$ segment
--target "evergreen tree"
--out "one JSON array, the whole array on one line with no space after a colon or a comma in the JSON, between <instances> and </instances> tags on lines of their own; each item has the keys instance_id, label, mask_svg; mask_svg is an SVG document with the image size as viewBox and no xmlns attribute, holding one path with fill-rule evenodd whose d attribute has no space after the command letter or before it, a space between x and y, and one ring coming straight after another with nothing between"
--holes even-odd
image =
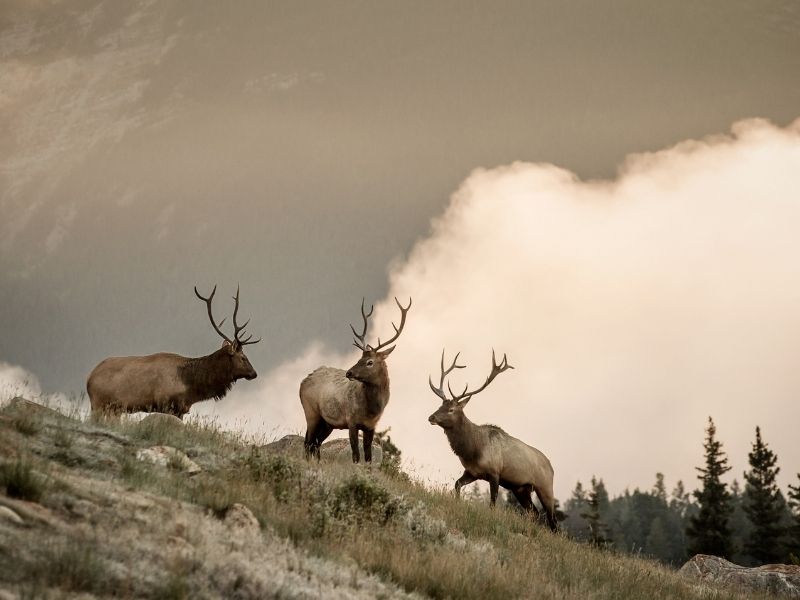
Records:
<instances>
[{"instance_id":1,"label":"evergreen tree","mask_svg":"<svg viewBox=\"0 0 800 600\"><path fill-rule=\"evenodd\" d=\"M669 504L670 508L674 511L681 517L685 517L691 503L690 494L686 492L682 480L679 480L673 490L671 495L672 497Z\"/></svg>"},{"instance_id":2,"label":"evergreen tree","mask_svg":"<svg viewBox=\"0 0 800 600\"><path fill-rule=\"evenodd\" d=\"M748 538L752 529L752 525L744 510L744 501L741 487L737 479L734 479L730 485L732 513L729 522L730 527L732 531L732 542L733 552L731 558L735 563L743 565L753 562L744 552L744 540Z\"/></svg>"},{"instance_id":3,"label":"evergreen tree","mask_svg":"<svg viewBox=\"0 0 800 600\"><path fill-rule=\"evenodd\" d=\"M661 500L666 504L667 499L666 488L664 480L664 475L659 472L656 475L656 481L652 493L654 496Z\"/></svg>"},{"instance_id":4,"label":"evergreen tree","mask_svg":"<svg viewBox=\"0 0 800 600\"><path fill-rule=\"evenodd\" d=\"M702 489L693 493L699 504L699 512L690 518L686 532L689 539L689 554L709 554L729 559L732 553L731 532L729 525L729 520L731 513L730 494L725 483L721 481L721 477L732 468L727 465L727 458L722 450L722 444L715 439L716 428L710 416L704 445L705 455L705 467L695 467L701 474L697 476L703 483Z\"/></svg>"},{"instance_id":5,"label":"evergreen tree","mask_svg":"<svg viewBox=\"0 0 800 600\"><path fill-rule=\"evenodd\" d=\"M657 516L650 525L649 532L645 544L645 552L649 555L657 558L665 562L669 562L672 554L672 547L669 533L665 524L661 516Z\"/></svg>"},{"instance_id":6,"label":"evergreen tree","mask_svg":"<svg viewBox=\"0 0 800 600\"><path fill-rule=\"evenodd\" d=\"M587 498L586 492L582 485L581 481L577 481L575 488L573 491L571 496L567 503L569 506L566 508L573 508L571 507L581 508L585 505Z\"/></svg>"},{"instance_id":7,"label":"evergreen tree","mask_svg":"<svg viewBox=\"0 0 800 600\"><path fill-rule=\"evenodd\" d=\"M778 456L768 448L761 438L760 428L756 426L756 439L748 456L751 469L744 474L746 482L743 507L753 527L744 544L745 552L759 564L776 563L783 559L783 530L781 523L784 511L784 500L776 482L776 477L780 469L776 465Z\"/></svg>"},{"instance_id":8,"label":"evergreen tree","mask_svg":"<svg viewBox=\"0 0 800 600\"><path fill-rule=\"evenodd\" d=\"M601 517L601 511L605 498L605 506L608 507L608 495L602 480L598 480L593 476L591 482L592 489L589 493L586 504L587 510L581 513L581 517L585 519L589 526L590 534L590 540L592 544L601 547L605 547L609 545L609 541L607 533L608 527Z\"/></svg>"},{"instance_id":9,"label":"evergreen tree","mask_svg":"<svg viewBox=\"0 0 800 600\"><path fill-rule=\"evenodd\" d=\"M788 561L793 564L800 564L800 473L798 473L798 486L789 485L789 504L794 522L790 534Z\"/></svg>"},{"instance_id":10,"label":"evergreen tree","mask_svg":"<svg viewBox=\"0 0 800 600\"><path fill-rule=\"evenodd\" d=\"M581 482L578 481L570 497L565 504L565 513L566 517L562 529L568 533L573 538L579 541L588 541L590 537L589 529L587 523L581 515L585 511L587 499L586 491Z\"/></svg>"}]
</instances>

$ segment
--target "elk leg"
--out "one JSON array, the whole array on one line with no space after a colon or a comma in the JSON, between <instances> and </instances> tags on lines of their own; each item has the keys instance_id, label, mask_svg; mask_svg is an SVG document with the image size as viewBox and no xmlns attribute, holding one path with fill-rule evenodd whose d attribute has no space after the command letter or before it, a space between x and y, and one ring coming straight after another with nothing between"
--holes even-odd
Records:
<instances>
[{"instance_id":1,"label":"elk leg","mask_svg":"<svg viewBox=\"0 0 800 600\"><path fill-rule=\"evenodd\" d=\"M558 527L555 512L555 500L551 491L538 488L536 488L535 491L545 511L548 525L552 532L556 532Z\"/></svg>"},{"instance_id":2,"label":"elk leg","mask_svg":"<svg viewBox=\"0 0 800 600\"><path fill-rule=\"evenodd\" d=\"M352 425L349 429L349 436L352 454L353 463L358 463L360 459L358 444L358 428Z\"/></svg>"},{"instance_id":3,"label":"elk leg","mask_svg":"<svg viewBox=\"0 0 800 600\"><path fill-rule=\"evenodd\" d=\"M492 507L496 506L496 501L498 496L499 488L499 478L495 477L488 478L488 480L490 487L490 502Z\"/></svg>"},{"instance_id":4,"label":"elk leg","mask_svg":"<svg viewBox=\"0 0 800 600\"><path fill-rule=\"evenodd\" d=\"M531 512L535 521L539 518L539 513L533 503L531 495L531 491L529 487L523 486L512 491L517 500L526 512Z\"/></svg>"},{"instance_id":5,"label":"elk leg","mask_svg":"<svg viewBox=\"0 0 800 600\"><path fill-rule=\"evenodd\" d=\"M309 423L307 429L304 443L305 457L307 459L313 456L320 460L320 446L325 439L329 436L333 428L321 418L314 423Z\"/></svg>"},{"instance_id":6,"label":"elk leg","mask_svg":"<svg viewBox=\"0 0 800 600\"><path fill-rule=\"evenodd\" d=\"M308 459L315 454L314 446L316 429L319 423L312 424L308 422L304 442L304 448L305 458Z\"/></svg>"},{"instance_id":7,"label":"elk leg","mask_svg":"<svg viewBox=\"0 0 800 600\"><path fill-rule=\"evenodd\" d=\"M318 424L315 435L314 442L315 451L317 459L320 460L320 448L322 444L333 431L333 427L322 419Z\"/></svg>"},{"instance_id":8,"label":"elk leg","mask_svg":"<svg viewBox=\"0 0 800 600\"><path fill-rule=\"evenodd\" d=\"M372 463L372 445L374 434L374 429L364 429L363 433L363 437L364 459L366 463Z\"/></svg>"},{"instance_id":9,"label":"elk leg","mask_svg":"<svg viewBox=\"0 0 800 600\"><path fill-rule=\"evenodd\" d=\"M456 481L455 486L455 491L456 497L460 497L460 488L473 482L478 478L473 476L466 470L461 477Z\"/></svg>"}]
</instances>

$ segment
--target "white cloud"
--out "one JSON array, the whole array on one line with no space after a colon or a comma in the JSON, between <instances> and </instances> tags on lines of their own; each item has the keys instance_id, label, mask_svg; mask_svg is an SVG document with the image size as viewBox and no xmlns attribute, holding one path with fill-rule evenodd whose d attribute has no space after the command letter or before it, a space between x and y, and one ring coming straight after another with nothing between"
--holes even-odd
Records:
<instances>
[{"instance_id":1,"label":"white cloud","mask_svg":"<svg viewBox=\"0 0 800 600\"><path fill-rule=\"evenodd\" d=\"M22 367L0 361L0 405L4 404L14 397L20 397L40 403L68 414L78 411L86 412L88 408L87 403L69 397L62 393L44 393L37 377Z\"/></svg>"},{"instance_id":2,"label":"white cloud","mask_svg":"<svg viewBox=\"0 0 800 600\"><path fill-rule=\"evenodd\" d=\"M212 418L227 428L263 435L270 439L276 439L289 433L303 434L305 430L305 422L298 395L300 381L312 370L322 364L336 364L342 359L337 354L327 351L319 344L314 343L300 357L283 363L267 374L261 374L259 379L249 382L244 380L237 382L226 398L219 402L209 401L196 405L191 412L200 416Z\"/></svg>"},{"instance_id":3,"label":"white cloud","mask_svg":"<svg viewBox=\"0 0 800 600\"><path fill-rule=\"evenodd\" d=\"M747 468L746 457L757 423L778 457L788 481L800 467L795 425L800 421L800 378L796 364L800 347L800 121L782 130L758 119L734 124L732 135L685 142L657 153L630 156L615 181L581 181L572 173L548 164L519 164L474 172L462 185L427 237L391 271L389 297L375 307L375 333L386 334L397 310L391 297L414 297L407 327L390 362L392 397L379 427L392 427L393 437L421 476L451 483L461 471L441 431L426 421L438 404L427 386L428 373L437 373L440 350L461 351L467 366L454 381L480 383L488 372L491 347L506 353L516 369L503 374L466 409L476 423L493 422L548 454L556 470L556 490L563 499L575 482L598 474L617 492L626 486L650 487L656 471L665 472L669 486L679 477L693 487L707 415L713 416L737 477ZM273 426L304 427L297 391L302 376L320 364L349 367L353 355L325 356L318 347L248 385L240 384L216 410Z\"/></svg>"}]
</instances>

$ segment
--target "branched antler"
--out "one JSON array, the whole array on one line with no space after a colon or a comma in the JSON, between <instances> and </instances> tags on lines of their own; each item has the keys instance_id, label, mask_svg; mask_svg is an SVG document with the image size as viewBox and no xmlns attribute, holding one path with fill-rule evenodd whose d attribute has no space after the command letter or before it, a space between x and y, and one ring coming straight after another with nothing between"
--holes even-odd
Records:
<instances>
[{"instance_id":1,"label":"branched antler","mask_svg":"<svg viewBox=\"0 0 800 600\"><path fill-rule=\"evenodd\" d=\"M457 353L452 365L447 369L444 368L444 350L442 354L440 383L438 388L435 388L429 376L429 384L433 392L442 400L455 402L462 401L465 403L471 399L471 397L483 391L494 379L499 374L514 367L508 364L507 357L505 353L499 365L497 364L495 352L493 348L492 353L492 368L490 373L483 385L475 390L468 390L468 383L465 387L463 392L459 394L454 393L448 381L447 387L450 395L449 399L443 389L446 376L456 368L464 368L465 365L457 365L457 359L460 353Z\"/></svg>"},{"instance_id":2,"label":"branched antler","mask_svg":"<svg viewBox=\"0 0 800 600\"><path fill-rule=\"evenodd\" d=\"M351 323L350 326L354 336L354 340L353 345L363 351L371 350L377 352L396 341L400 335L404 327L408 310L410 309L412 301L410 297L408 306L403 307L395 296L395 301L400 309L401 313L401 318L399 327L392 322L392 325L395 331L395 335L390 339L383 343L378 339L377 345L373 346L365 342L365 338L368 326L368 319L373 313L374 305L371 306L369 312L365 312L365 301L362 297L361 312L364 327L359 334Z\"/></svg>"},{"instance_id":3,"label":"branched antler","mask_svg":"<svg viewBox=\"0 0 800 600\"><path fill-rule=\"evenodd\" d=\"M366 300L362 297L361 312L363 320L363 329L361 334L358 334L352 324L350 324L351 329L355 338L353 345L365 352L369 345L364 342L367 330L369 317L373 314L374 305L371 306L369 313L365 313L364 305Z\"/></svg>"},{"instance_id":4,"label":"branched antler","mask_svg":"<svg viewBox=\"0 0 800 600\"><path fill-rule=\"evenodd\" d=\"M213 327L220 336L229 343L233 344L232 340L223 333L220 328L226 319L224 319L217 325L213 317L212 310L212 302L217 288L216 284L208 298L204 297L198 292L196 285L194 288L194 292L198 298L206 303L208 316Z\"/></svg>"},{"instance_id":5,"label":"branched antler","mask_svg":"<svg viewBox=\"0 0 800 600\"><path fill-rule=\"evenodd\" d=\"M253 338L252 334L245 339L241 339L240 335L249 323L250 319L247 319L243 325L239 326L237 323L237 317L239 306L239 286L237 283L237 290L235 298L234 296L235 305L233 315L233 322L235 331L234 336L237 342L242 346L250 344L254 344L260 342L261 338L253 341L249 341Z\"/></svg>"},{"instance_id":6,"label":"branched antler","mask_svg":"<svg viewBox=\"0 0 800 600\"><path fill-rule=\"evenodd\" d=\"M249 318L241 327L237 323L237 319L239 304L239 287L237 284L237 292L234 298L235 303L233 315L234 335L233 341L220 330L226 319L224 317L217 325L212 313L212 302L217 288L216 284L207 298L202 296L198 291L195 285L194 290L197 297L206 303L209 319L214 329L222 338L235 347L240 347L245 345L258 343L261 339L251 341L252 335L248 336L245 340L240 339L240 335L249 322Z\"/></svg>"},{"instance_id":7,"label":"branched antler","mask_svg":"<svg viewBox=\"0 0 800 600\"><path fill-rule=\"evenodd\" d=\"M392 325L395 331L395 335L390 339L383 343L381 343L379 338L377 345L373 348L376 352L395 342L399 337L404 327L408 310L410 309L413 300L409 298L408 306L403 307L395 296L395 301L401 312L401 319L399 328L392 321Z\"/></svg>"},{"instance_id":8,"label":"branched antler","mask_svg":"<svg viewBox=\"0 0 800 600\"><path fill-rule=\"evenodd\" d=\"M445 370L444 363L444 350L443 348L441 360L441 374L439 386L438 388L433 385L431 376L429 376L429 384L431 389L437 396L443 400L449 400L443 389L446 376L455 369L465 368L465 365L458 365L457 362L460 352L456 354L450 367Z\"/></svg>"}]
</instances>

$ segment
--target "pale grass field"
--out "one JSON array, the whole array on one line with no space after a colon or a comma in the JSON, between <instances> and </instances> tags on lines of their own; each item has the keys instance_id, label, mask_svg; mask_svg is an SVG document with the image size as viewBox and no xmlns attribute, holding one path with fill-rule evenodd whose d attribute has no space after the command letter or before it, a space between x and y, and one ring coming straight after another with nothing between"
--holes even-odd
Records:
<instances>
[{"instance_id":1,"label":"pale grass field","mask_svg":"<svg viewBox=\"0 0 800 600\"><path fill-rule=\"evenodd\" d=\"M450 490L431 489L403 475L361 465L307 462L301 456L272 453L242 436L221 431L212 423L146 425L129 420L82 421L37 411L6 409L0 415L0 460L12 479L24 471L34 482L31 502L3 495L0 479L0 505L16 507L31 526L23 528L0 522L0 574L0 585L24 597L72 597L83 592L98 597L221 598L407 597L459 598L714 599L766 597L693 584L656 562L583 546L513 511L455 498ZM159 443L181 449L204 470L193 477L173 468L147 464L135 459L136 451ZM227 510L235 503L247 505L261 525L256 537L245 539L225 526Z\"/></svg>"}]
</instances>

